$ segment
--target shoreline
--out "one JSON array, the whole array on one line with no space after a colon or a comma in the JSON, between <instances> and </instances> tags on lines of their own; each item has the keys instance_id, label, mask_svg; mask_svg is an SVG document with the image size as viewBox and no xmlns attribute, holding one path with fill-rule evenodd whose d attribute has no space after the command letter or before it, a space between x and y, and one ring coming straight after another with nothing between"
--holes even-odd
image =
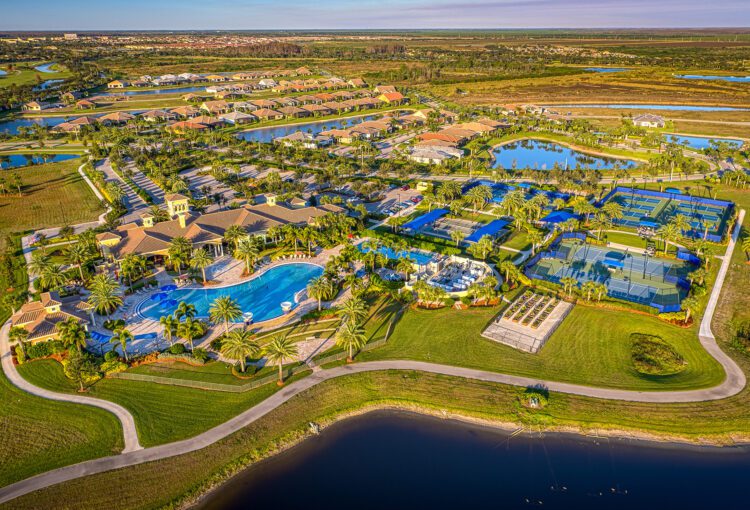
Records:
<instances>
[{"instance_id":1,"label":"shoreline","mask_svg":"<svg viewBox=\"0 0 750 510\"><path fill-rule=\"evenodd\" d=\"M643 159L636 157L630 157L617 155L613 155L588 148L565 141L562 141L541 135L539 136L523 136L504 141L491 146L488 151L490 155L493 164L496 159L494 153L495 150L509 144L527 140L533 141L535 140L556 143L569 149L574 150L593 156L628 161L632 161L643 164L649 163L649 159ZM602 169L601 172L608 172L612 169ZM531 168L524 168L516 170L534 170ZM639 165L633 169L642 167Z\"/></svg>"},{"instance_id":2,"label":"shoreline","mask_svg":"<svg viewBox=\"0 0 750 510\"><path fill-rule=\"evenodd\" d=\"M333 426L351 419L365 416L372 413L390 413L411 415L455 422L459 424L477 426L488 430L505 432L528 436L546 433L561 436L573 436L581 439L594 440L602 438L635 441L641 446L654 448L661 447L677 449L711 448L719 450L750 447L750 436L744 437L729 441L715 441L708 439L697 440L671 434L658 434L641 431L630 431L622 429L588 429L578 426L553 426L533 430L518 422L507 422L474 416L454 411L439 410L426 405L395 403L370 404L327 418L320 422L309 422L319 426L319 433L314 433L309 430L289 434L274 441L278 446L264 453L256 460L250 460L227 470L218 480L207 482L192 492L175 501L175 508L182 510L190 510L205 502L214 493L231 481L256 466L291 450Z\"/></svg>"}]
</instances>

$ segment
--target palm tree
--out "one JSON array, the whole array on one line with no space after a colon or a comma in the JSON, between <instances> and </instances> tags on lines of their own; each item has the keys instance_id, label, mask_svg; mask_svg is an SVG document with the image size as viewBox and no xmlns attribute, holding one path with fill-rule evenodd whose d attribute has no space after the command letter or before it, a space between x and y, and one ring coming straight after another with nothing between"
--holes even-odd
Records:
<instances>
[{"instance_id":1,"label":"palm tree","mask_svg":"<svg viewBox=\"0 0 750 510\"><path fill-rule=\"evenodd\" d=\"M40 275L52 264L50 258L42 251L35 251L32 256L32 260L29 265L29 269L33 274Z\"/></svg>"},{"instance_id":2,"label":"palm tree","mask_svg":"<svg viewBox=\"0 0 750 510\"><path fill-rule=\"evenodd\" d=\"M283 335L276 335L263 349L264 354L270 363L278 364L279 376L278 384L283 386L283 364L284 360L296 357L298 354L298 348L295 342L288 337Z\"/></svg>"},{"instance_id":3,"label":"palm tree","mask_svg":"<svg viewBox=\"0 0 750 510\"><path fill-rule=\"evenodd\" d=\"M452 230L450 234L451 239L456 243L456 247L458 247L460 243L466 236L466 235L463 231L457 230Z\"/></svg>"},{"instance_id":4,"label":"palm tree","mask_svg":"<svg viewBox=\"0 0 750 510\"><path fill-rule=\"evenodd\" d=\"M213 259L212 257L205 248L201 248L194 251L190 260L190 264L193 269L199 269L202 271L203 285L206 285L207 282L205 269L213 263Z\"/></svg>"},{"instance_id":5,"label":"palm tree","mask_svg":"<svg viewBox=\"0 0 750 510\"><path fill-rule=\"evenodd\" d=\"M405 278L408 282L410 274L414 272L414 261L407 257L403 257L398 260L396 267L396 270L401 272L405 274Z\"/></svg>"},{"instance_id":6,"label":"palm tree","mask_svg":"<svg viewBox=\"0 0 750 510\"><path fill-rule=\"evenodd\" d=\"M221 344L221 354L226 357L240 362L241 372L245 373L246 357L257 355L260 351L259 345L252 339L252 335L249 331L242 329L237 329L226 335Z\"/></svg>"},{"instance_id":7,"label":"palm tree","mask_svg":"<svg viewBox=\"0 0 750 510\"><path fill-rule=\"evenodd\" d=\"M245 268L247 273L250 274L255 261L259 254L259 250L255 238L245 237L238 241L237 245L233 253L235 259L245 262Z\"/></svg>"},{"instance_id":8,"label":"palm tree","mask_svg":"<svg viewBox=\"0 0 750 510\"><path fill-rule=\"evenodd\" d=\"M132 283L134 278L137 278L142 275L146 268L146 259L136 254L127 254L120 263L121 272L128 280L129 286L132 291Z\"/></svg>"},{"instance_id":9,"label":"palm tree","mask_svg":"<svg viewBox=\"0 0 750 510\"><path fill-rule=\"evenodd\" d=\"M307 290L309 295L318 301L318 311L320 311L322 307L322 300L328 298L332 292L332 283L326 276L322 275L321 276L314 278L308 283Z\"/></svg>"},{"instance_id":10,"label":"palm tree","mask_svg":"<svg viewBox=\"0 0 750 510\"><path fill-rule=\"evenodd\" d=\"M126 363L129 361L127 351L127 343L134 341L134 335L130 331L123 327L117 329L113 331L113 335L108 342L114 344L119 344L123 353ZM117 347L115 346L117 345L113 346L113 350Z\"/></svg>"},{"instance_id":11,"label":"palm tree","mask_svg":"<svg viewBox=\"0 0 750 510\"><path fill-rule=\"evenodd\" d=\"M590 302L592 294L596 292L597 288L597 283L592 281L587 281L582 284L581 288L582 292L586 295L586 300Z\"/></svg>"},{"instance_id":12,"label":"palm tree","mask_svg":"<svg viewBox=\"0 0 750 510\"><path fill-rule=\"evenodd\" d=\"M699 303L697 299L693 296L689 296L682 300L681 307L685 312L685 316L684 323L687 323L689 320L692 312L698 307Z\"/></svg>"},{"instance_id":13,"label":"palm tree","mask_svg":"<svg viewBox=\"0 0 750 510\"><path fill-rule=\"evenodd\" d=\"M52 264L46 267L45 267L40 276L40 283L44 288L53 290L63 286L68 281L61 265Z\"/></svg>"},{"instance_id":14,"label":"palm tree","mask_svg":"<svg viewBox=\"0 0 750 510\"><path fill-rule=\"evenodd\" d=\"M171 241L167 256L175 271L177 271L179 276L181 276L181 271L182 265L188 262L190 250L192 249L192 243L187 239L183 237L176 237Z\"/></svg>"},{"instance_id":15,"label":"palm tree","mask_svg":"<svg viewBox=\"0 0 750 510\"><path fill-rule=\"evenodd\" d=\"M336 336L336 345L348 351L347 361L350 362L353 360L353 353L355 349L359 350L366 344L367 340L364 329L362 326L355 322L351 321L344 321L338 330Z\"/></svg>"},{"instance_id":16,"label":"palm tree","mask_svg":"<svg viewBox=\"0 0 750 510\"><path fill-rule=\"evenodd\" d=\"M204 333L203 327L199 321L195 321L192 317L188 317L178 325L177 332L178 336L183 339L188 341L192 352L194 351L193 341Z\"/></svg>"},{"instance_id":17,"label":"palm tree","mask_svg":"<svg viewBox=\"0 0 750 510\"><path fill-rule=\"evenodd\" d=\"M750 261L750 235L747 234L743 237L742 242L742 249Z\"/></svg>"},{"instance_id":18,"label":"palm tree","mask_svg":"<svg viewBox=\"0 0 750 510\"><path fill-rule=\"evenodd\" d=\"M57 328L59 332L61 341L66 348L75 347L79 353L86 344L88 333L76 318L71 317L58 324Z\"/></svg>"},{"instance_id":19,"label":"palm tree","mask_svg":"<svg viewBox=\"0 0 750 510\"><path fill-rule=\"evenodd\" d=\"M364 300L358 297L351 297L342 303L337 312L342 319L342 322L351 322L359 324L367 317L367 306Z\"/></svg>"},{"instance_id":20,"label":"palm tree","mask_svg":"<svg viewBox=\"0 0 750 510\"><path fill-rule=\"evenodd\" d=\"M193 319L196 314L196 308L193 304L183 301L179 303L177 308L174 313L174 317L178 320L181 320L183 317L189 319Z\"/></svg>"},{"instance_id":21,"label":"palm tree","mask_svg":"<svg viewBox=\"0 0 750 510\"><path fill-rule=\"evenodd\" d=\"M69 246L66 253L66 258L69 263L78 267L81 281L85 280L82 268L84 262L88 259L89 253L87 246L79 242Z\"/></svg>"},{"instance_id":22,"label":"palm tree","mask_svg":"<svg viewBox=\"0 0 750 510\"><path fill-rule=\"evenodd\" d=\"M664 242L664 254L666 255L668 251L668 246L673 243L679 238L681 233L679 228L676 224L672 223L667 223L669 224L662 225L662 227L658 229L657 234Z\"/></svg>"},{"instance_id":23,"label":"palm tree","mask_svg":"<svg viewBox=\"0 0 750 510\"><path fill-rule=\"evenodd\" d=\"M27 341L29 336L29 332L26 328L19 326L12 326L9 332L8 336L10 343L18 343L21 347L25 357L27 353L26 347L27 349Z\"/></svg>"},{"instance_id":24,"label":"palm tree","mask_svg":"<svg viewBox=\"0 0 750 510\"><path fill-rule=\"evenodd\" d=\"M118 293L119 289L119 285L109 274L99 274L94 277L89 287L91 293L88 298L88 303L92 305L98 314L109 315L122 305L123 301L122 297Z\"/></svg>"},{"instance_id":25,"label":"palm tree","mask_svg":"<svg viewBox=\"0 0 750 510\"><path fill-rule=\"evenodd\" d=\"M222 296L213 301L209 309L209 314L212 321L217 322L223 321L225 326L225 334L229 334L229 322L234 321L242 317L242 311L238 303L229 296Z\"/></svg>"},{"instance_id":26,"label":"palm tree","mask_svg":"<svg viewBox=\"0 0 750 510\"><path fill-rule=\"evenodd\" d=\"M161 316L159 323L164 327L163 333L164 337L169 341L170 346L173 345L173 341L177 328L179 324L179 320L173 315L166 316Z\"/></svg>"},{"instance_id":27,"label":"palm tree","mask_svg":"<svg viewBox=\"0 0 750 510\"><path fill-rule=\"evenodd\" d=\"M232 225L225 231L224 236L224 240L229 244L236 248L239 241L243 238L247 237L247 232L242 226L238 225Z\"/></svg>"},{"instance_id":28,"label":"palm tree","mask_svg":"<svg viewBox=\"0 0 750 510\"><path fill-rule=\"evenodd\" d=\"M560 284L562 284L565 291L569 298L572 293L572 289L578 285L578 281L572 277L564 277L560 279Z\"/></svg>"}]
</instances>

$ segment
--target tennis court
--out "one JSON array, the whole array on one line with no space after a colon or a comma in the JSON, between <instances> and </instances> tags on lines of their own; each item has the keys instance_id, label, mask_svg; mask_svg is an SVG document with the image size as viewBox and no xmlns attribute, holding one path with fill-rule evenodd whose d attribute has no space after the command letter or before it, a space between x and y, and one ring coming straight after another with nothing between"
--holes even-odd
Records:
<instances>
[{"instance_id":1,"label":"tennis court","mask_svg":"<svg viewBox=\"0 0 750 510\"><path fill-rule=\"evenodd\" d=\"M602 202L614 201L623 207L623 218L615 220L615 224L633 228L645 227L656 229L666 224L679 215L687 216L691 229L685 235L696 238L705 238L713 242L720 242L727 231L733 207L731 202L716 200L676 193L660 192L617 187Z\"/></svg>"},{"instance_id":2,"label":"tennis court","mask_svg":"<svg viewBox=\"0 0 750 510\"><path fill-rule=\"evenodd\" d=\"M588 281L606 284L608 296L656 307L663 311L672 311L679 310L680 304L689 287L686 277L694 267L681 261L657 258L638 253L633 253L584 243L578 240L565 240L551 251L545 253L533 264L526 269L527 276L557 283L568 276L576 279L580 285Z\"/></svg>"}]
</instances>

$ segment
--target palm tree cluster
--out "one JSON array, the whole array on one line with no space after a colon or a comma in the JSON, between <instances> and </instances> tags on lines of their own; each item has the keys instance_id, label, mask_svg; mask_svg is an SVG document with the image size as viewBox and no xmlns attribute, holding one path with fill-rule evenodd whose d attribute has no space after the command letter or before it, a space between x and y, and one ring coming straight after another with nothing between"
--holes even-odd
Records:
<instances>
[{"instance_id":1,"label":"palm tree cluster","mask_svg":"<svg viewBox=\"0 0 750 510\"><path fill-rule=\"evenodd\" d=\"M362 348L367 343L367 339L363 325L363 323L367 316L368 310L366 302L362 298L353 296L341 304L337 312L342 319L336 334L336 344L348 352L347 359L350 363L353 359L354 351Z\"/></svg>"},{"instance_id":2,"label":"palm tree cluster","mask_svg":"<svg viewBox=\"0 0 750 510\"><path fill-rule=\"evenodd\" d=\"M88 303L92 305L98 314L104 315L108 315L114 312L117 308L123 304L123 299L120 290L120 285L113 277L108 274L97 274L91 281L88 287L90 294L88 298Z\"/></svg>"}]
</instances>

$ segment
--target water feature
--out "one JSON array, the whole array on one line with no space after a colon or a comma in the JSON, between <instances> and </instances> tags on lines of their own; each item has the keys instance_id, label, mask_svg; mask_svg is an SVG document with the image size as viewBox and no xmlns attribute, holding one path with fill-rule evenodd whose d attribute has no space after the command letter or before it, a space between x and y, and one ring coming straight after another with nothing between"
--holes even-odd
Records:
<instances>
[{"instance_id":1,"label":"water feature","mask_svg":"<svg viewBox=\"0 0 750 510\"><path fill-rule=\"evenodd\" d=\"M359 510L398 508L443 510L471 508L518 509L533 507L559 510L611 510L667 508L737 510L747 508L746 479L750 464L749 448L694 447L611 439L598 439L556 434L512 435L507 432L458 422L394 412L375 412L337 423L294 448L247 469L197 503L197 510L235 510L258 507L350 509L354 501Z\"/></svg>"},{"instance_id":2,"label":"water feature","mask_svg":"<svg viewBox=\"0 0 750 510\"><path fill-rule=\"evenodd\" d=\"M75 154L13 154L11 155L0 155L0 169L6 169L46 163L64 161L81 157Z\"/></svg>"},{"instance_id":3,"label":"water feature","mask_svg":"<svg viewBox=\"0 0 750 510\"><path fill-rule=\"evenodd\" d=\"M595 108L618 109L633 109L650 110L673 111L715 111L719 112L736 111L750 111L750 108L715 106L689 105L659 104L559 104L555 105L550 105L549 108Z\"/></svg>"},{"instance_id":4,"label":"water feature","mask_svg":"<svg viewBox=\"0 0 750 510\"><path fill-rule=\"evenodd\" d=\"M618 68L598 67L590 67L584 69L587 71L599 73L612 73L625 72L631 70L628 68Z\"/></svg>"},{"instance_id":5,"label":"water feature","mask_svg":"<svg viewBox=\"0 0 750 510\"><path fill-rule=\"evenodd\" d=\"M0 69L0 76L8 75L6 74L8 73L4 70Z\"/></svg>"},{"instance_id":6,"label":"water feature","mask_svg":"<svg viewBox=\"0 0 750 510\"><path fill-rule=\"evenodd\" d=\"M746 83L750 83L750 76L732 76L710 75L692 75L686 74L684 75L675 75L675 77L684 79L697 80L722 81L733 82Z\"/></svg>"},{"instance_id":7,"label":"water feature","mask_svg":"<svg viewBox=\"0 0 750 510\"><path fill-rule=\"evenodd\" d=\"M426 265L434 259L434 254L427 253L415 250L408 250L398 251L398 252L391 248L386 246L381 246L376 251L390 260L396 260L404 258L408 258L420 265ZM362 243L358 245L358 249L363 253L367 253L371 250Z\"/></svg>"},{"instance_id":8,"label":"water feature","mask_svg":"<svg viewBox=\"0 0 750 510\"><path fill-rule=\"evenodd\" d=\"M528 169L550 170L557 164L562 168L573 168L577 166L601 169L611 169L618 165L622 168L633 168L637 166L636 162L631 160L611 158L587 154L564 146L554 142L535 140L521 140L496 147L493 152L495 158L493 168L501 166L506 169Z\"/></svg>"},{"instance_id":9,"label":"water feature","mask_svg":"<svg viewBox=\"0 0 750 510\"><path fill-rule=\"evenodd\" d=\"M53 70L52 67L57 64L53 63L48 63L39 65L34 67L35 70L44 73L55 73L58 71Z\"/></svg>"},{"instance_id":10,"label":"water feature","mask_svg":"<svg viewBox=\"0 0 750 510\"><path fill-rule=\"evenodd\" d=\"M314 135L316 135L323 131L334 129L339 129L375 119L375 115L334 119L322 121L293 124L262 128L253 129L239 133L237 136L247 141L267 143L271 142L276 138L282 137L300 131L308 132Z\"/></svg>"},{"instance_id":11,"label":"water feature","mask_svg":"<svg viewBox=\"0 0 750 510\"><path fill-rule=\"evenodd\" d=\"M41 125L51 127L57 126L62 123L81 116L78 116L55 116L39 117L17 118L12 120L0 121L0 132L6 132L11 135L18 135L20 127L30 127L34 125Z\"/></svg>"},{"instance_id":12,"label":"water feature","mask_svg":"<svg viewBox=\"0 0 750 510\"><path fill-rule=\"evenodd\" d=\"M167 89L154 89L132 90L113 93L126 95L130 96L145 95L172 94L182 94L194 92L205 92L205 86L187 86L183 87L179 87Z\"/></svg>"},{"instance_id":13,"label":"water feature","mask_svg":"<svg viewBox=\"0 0 750 510\"><path fill-rule=\"evenodd\" d=\"M272 319L282 315L281 303L287 301L294 303L295 294L304 289L310 280L322 274L323 270L320 266L306 263L291 263L274 267L259 276L235 285L217 288L179 289L168 292L167 298L156 303L148 300L138 306L137 313L156 321L162 316L172 314L182 301L195 305L198 317L207 317L210 305L217 297L230 296L236 300L244 313L252 313L256 322Z\"/></svg>"},{"instance_id":14,"label":"water feature","mask_svg":"<svg viewBox=\"0 0 750 510\"><path fill-rule=\"evenodd\" d=\"M65 81L62 79L54 79L50 80L46 80L41 83L33 88L34 91L40 91L47 90L54 87L59 84L63 83Z\"/></svg>"},{"instance_id":15,"label":"water feature","mask_svg":"<svg viewBox=\"0 0 750 510\"><path fill-rule=\"evenodd\" d=\"M665 134L665 138L670 142L673 138L677 138L677 143L691 147L691 148L699 150L709 148L710 146L709 142L711 141L728 143L729 144L738 147L742 146L743 142L740 140L728 138L693 136Z\"/></svg>"}]
</instances>

